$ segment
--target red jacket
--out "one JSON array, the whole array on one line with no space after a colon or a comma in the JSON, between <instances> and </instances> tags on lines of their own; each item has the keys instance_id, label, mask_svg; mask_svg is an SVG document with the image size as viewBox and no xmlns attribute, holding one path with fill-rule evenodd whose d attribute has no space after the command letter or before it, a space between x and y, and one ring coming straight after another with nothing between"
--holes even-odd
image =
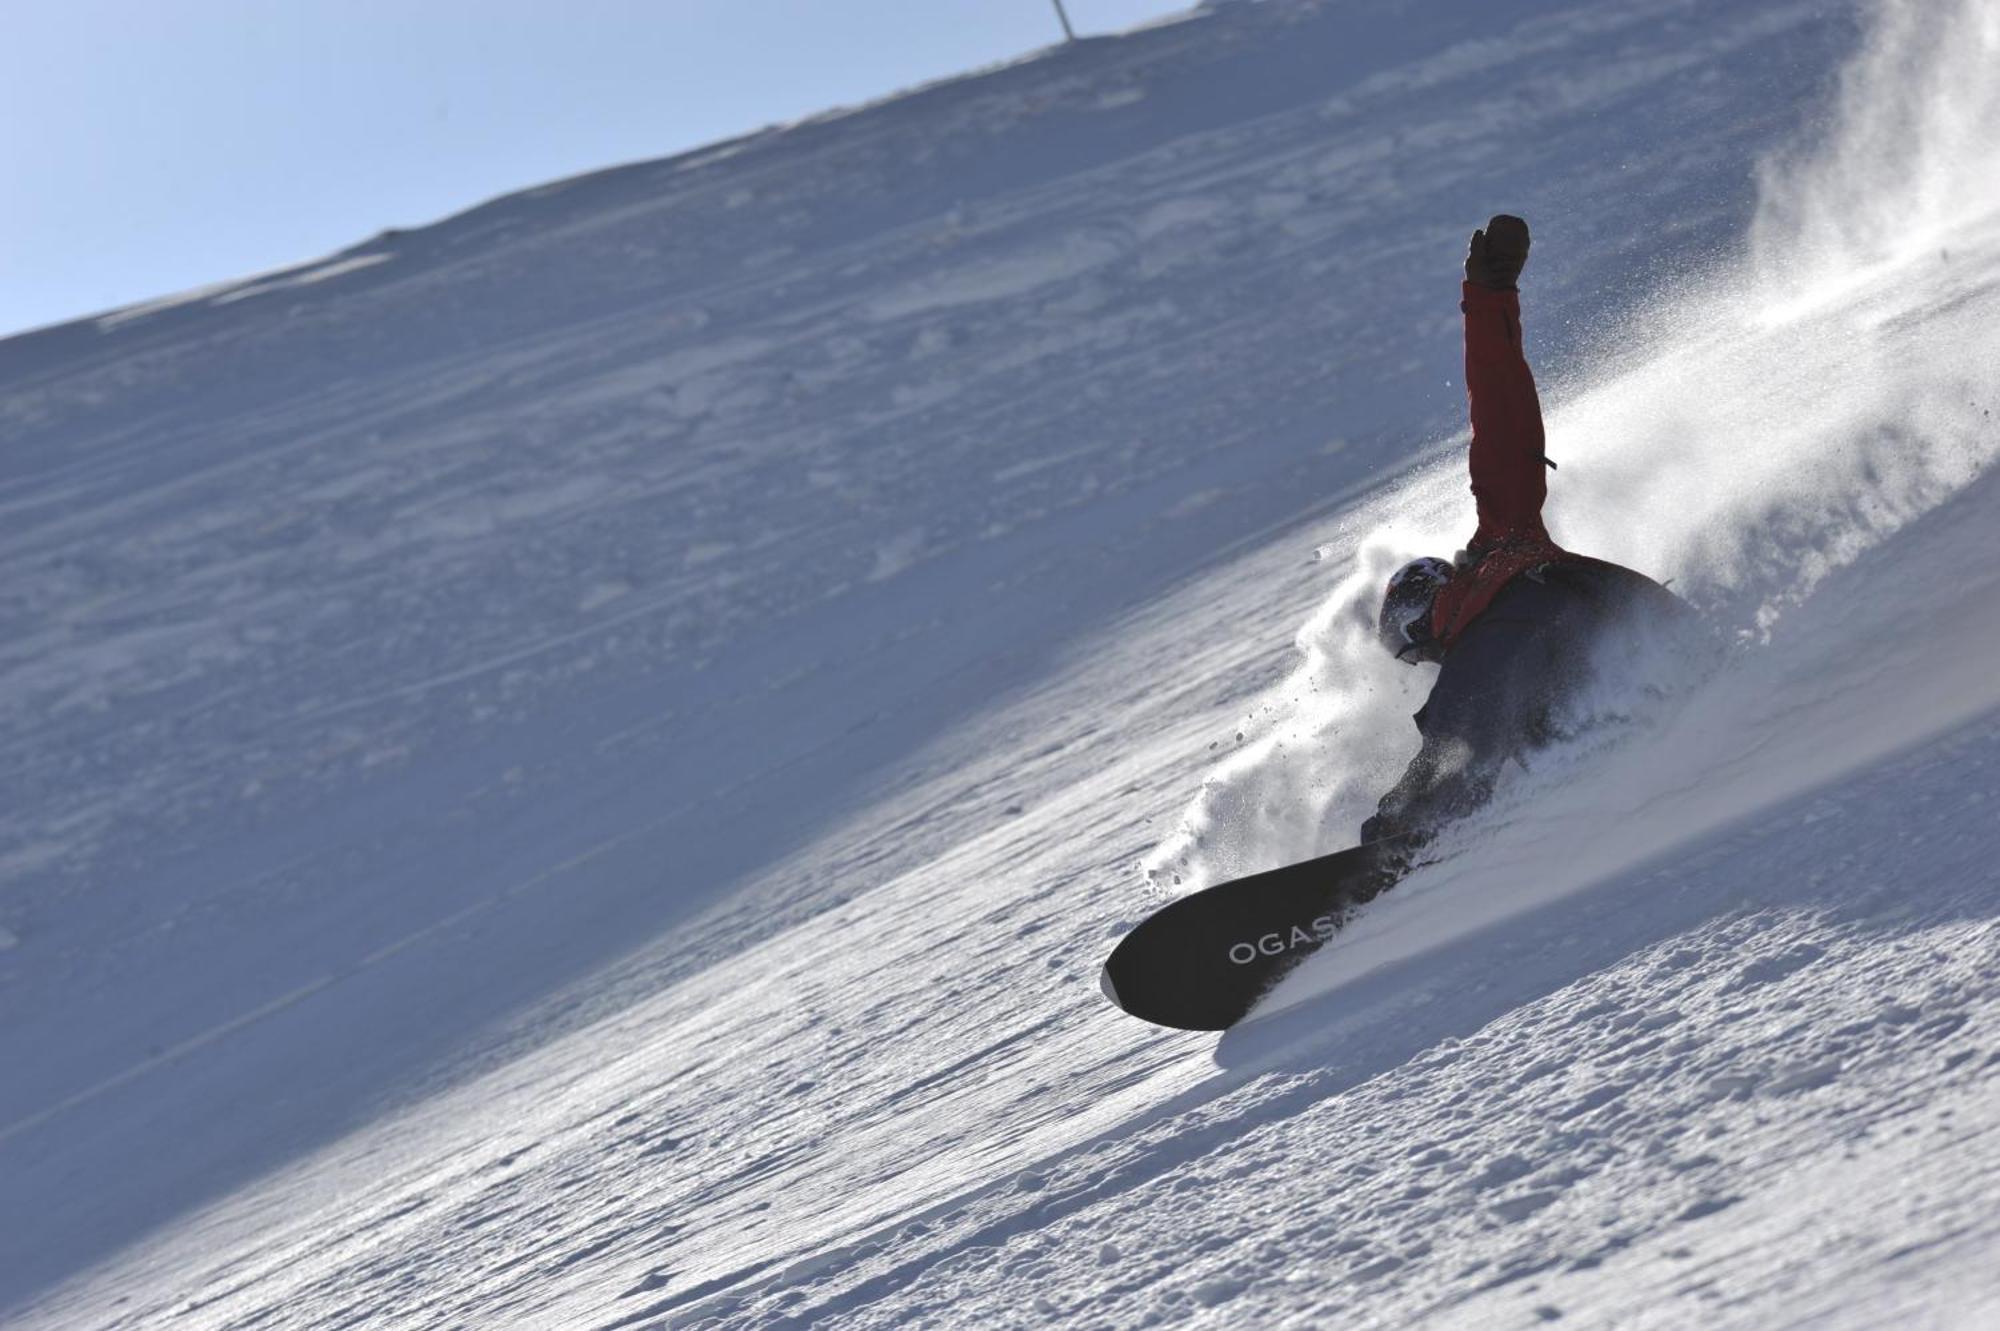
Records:
<instances>
[{"instance_id":1,"label":"red jacket","mask_svg":"<svg viewBox=\"0 0 2000 1331\"><path fill-rule=\"evenodd\" d=\"M1431 626L1434 639L1446 651L1515 575L1549 561L1591 562L1562 550L1548 535L1540 514L1547 494L1544 428L1535 383L1523 350L1517 292L1493 290L1467 281L1463 286L1465 376L1472 428L1469 465L1479 524L1465 554L1471 559L1438 593L1432 607Z\"/></svg>"}]
</instances>

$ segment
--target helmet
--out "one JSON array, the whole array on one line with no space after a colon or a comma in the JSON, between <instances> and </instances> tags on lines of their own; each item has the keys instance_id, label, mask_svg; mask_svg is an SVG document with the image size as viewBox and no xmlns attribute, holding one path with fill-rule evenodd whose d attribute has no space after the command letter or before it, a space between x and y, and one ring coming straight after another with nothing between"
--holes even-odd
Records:
<instances>
[{"instance_id":1,"label":"helmet","mask_svg":"<svg viewBox=\"0 0 2000 1331\"><path fill-rule=\"evenodd\" d=\"M1429 651L1431 632L1429 617L1435 596L1454 573L1451 561L1433 557L1422 557L1405 564L1394 573L1387 584L1378 619L1378 636L1386 648L1400 660L1436 659Z\"/></svg>"}]
</instances>

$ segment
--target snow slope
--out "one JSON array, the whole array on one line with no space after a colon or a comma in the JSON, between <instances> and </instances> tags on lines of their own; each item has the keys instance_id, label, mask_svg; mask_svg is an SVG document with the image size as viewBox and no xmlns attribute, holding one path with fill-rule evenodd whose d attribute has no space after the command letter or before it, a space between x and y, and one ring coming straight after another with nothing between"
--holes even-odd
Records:
<instances>
[{"instance_id":1,"label":"snow slope","mask_svg":"<svg viewBox=\"0 0 2000 1331\"><path fill-rule=\"evenodd\" d=\"M1999 904L1992 797L2000 749L2000 587L1992 558L2000 322L2000 22L1985 3L1270 4L1229 5L677 159L550 185L296 270L0 344L0 725L0 1307L21 1327L868 1325L1980 1325L2000 1316ZM1388 565L1462 534L1454 258L1467 227L1502 206L1537 224L1526 319L1551 410L1558 537L1678 580L1737 639L1729 659L1632 742L1537 763L1483 820L1222 1040L1150 1030L1105 1007L1094 982L1104 951L1164 891L1340 845L1406 754L1423 679L1361 651L1357 611Z\"/></svg>"}]
</instances>

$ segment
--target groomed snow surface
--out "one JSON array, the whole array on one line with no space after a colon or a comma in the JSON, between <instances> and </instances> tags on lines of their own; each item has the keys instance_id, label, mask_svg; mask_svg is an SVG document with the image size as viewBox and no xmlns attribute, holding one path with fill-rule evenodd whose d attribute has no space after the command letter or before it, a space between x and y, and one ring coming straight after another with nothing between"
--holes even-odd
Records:
<instances>
[{"instance_id":1,"label":"groomed snow surface","mask_svg":"<svg viewBox=\"0 0 2000 1331\"><path fill-rule=\"evenodd\" d=\"M1988 0L1594 0L1589 4L1234 3L686 156L550 185L311 264L0 344L0 1318L11 1328L902 1326L1988 1327L2000 1325L2000 365L2000 14ZM1504 208L1536 226L1523 307L1551 421L1552 527L1564 542L1671 579L1717 626L1713 660L1638 654L1602 725L1508 777L1495 805L1223 1038L1149 1029L1103 1003L1096 972L1113 941L1167 895L1341 846L1409 755L1426 678L1369 648L1365 619L1386 570L1465 536L1455 265L1468 228Z\"/></svg>"}]
</instances>

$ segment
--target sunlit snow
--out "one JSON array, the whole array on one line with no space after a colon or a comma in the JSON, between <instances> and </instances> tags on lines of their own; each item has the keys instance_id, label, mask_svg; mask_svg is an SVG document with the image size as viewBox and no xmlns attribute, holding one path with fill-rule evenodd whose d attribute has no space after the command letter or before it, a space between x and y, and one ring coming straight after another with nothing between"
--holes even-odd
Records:
<instances>
[{"instance_id":1,"label":"sunlit snow","mask_svg":"<svg viewBox=\"0 0 2000 1331\"><path fill-rule=\"evenodd\" d=\"M1230 3L692 155L548 185L294 270L0 343L0 1308L9 1327L1979 1326L2000 1323L2000 793L2000 478L2000 19L1986 0L1596 0L1589 4ZM1672 663L1672 688L1604 697L1632 723L1541 756L1420 869L1221 1038L1147 1028L1104 1003L1096 972L1114 940L1168 895L1343 846L1412 750L1426 677L1372 648L1365 616L1389 568L1467 535L1456 273L1467 232L1500 209L1535 225L1523 317L1550 417L1551 529L1570 546L1670 578L1717 626L1714 657Z\"/></svg>"}]
</instances>

